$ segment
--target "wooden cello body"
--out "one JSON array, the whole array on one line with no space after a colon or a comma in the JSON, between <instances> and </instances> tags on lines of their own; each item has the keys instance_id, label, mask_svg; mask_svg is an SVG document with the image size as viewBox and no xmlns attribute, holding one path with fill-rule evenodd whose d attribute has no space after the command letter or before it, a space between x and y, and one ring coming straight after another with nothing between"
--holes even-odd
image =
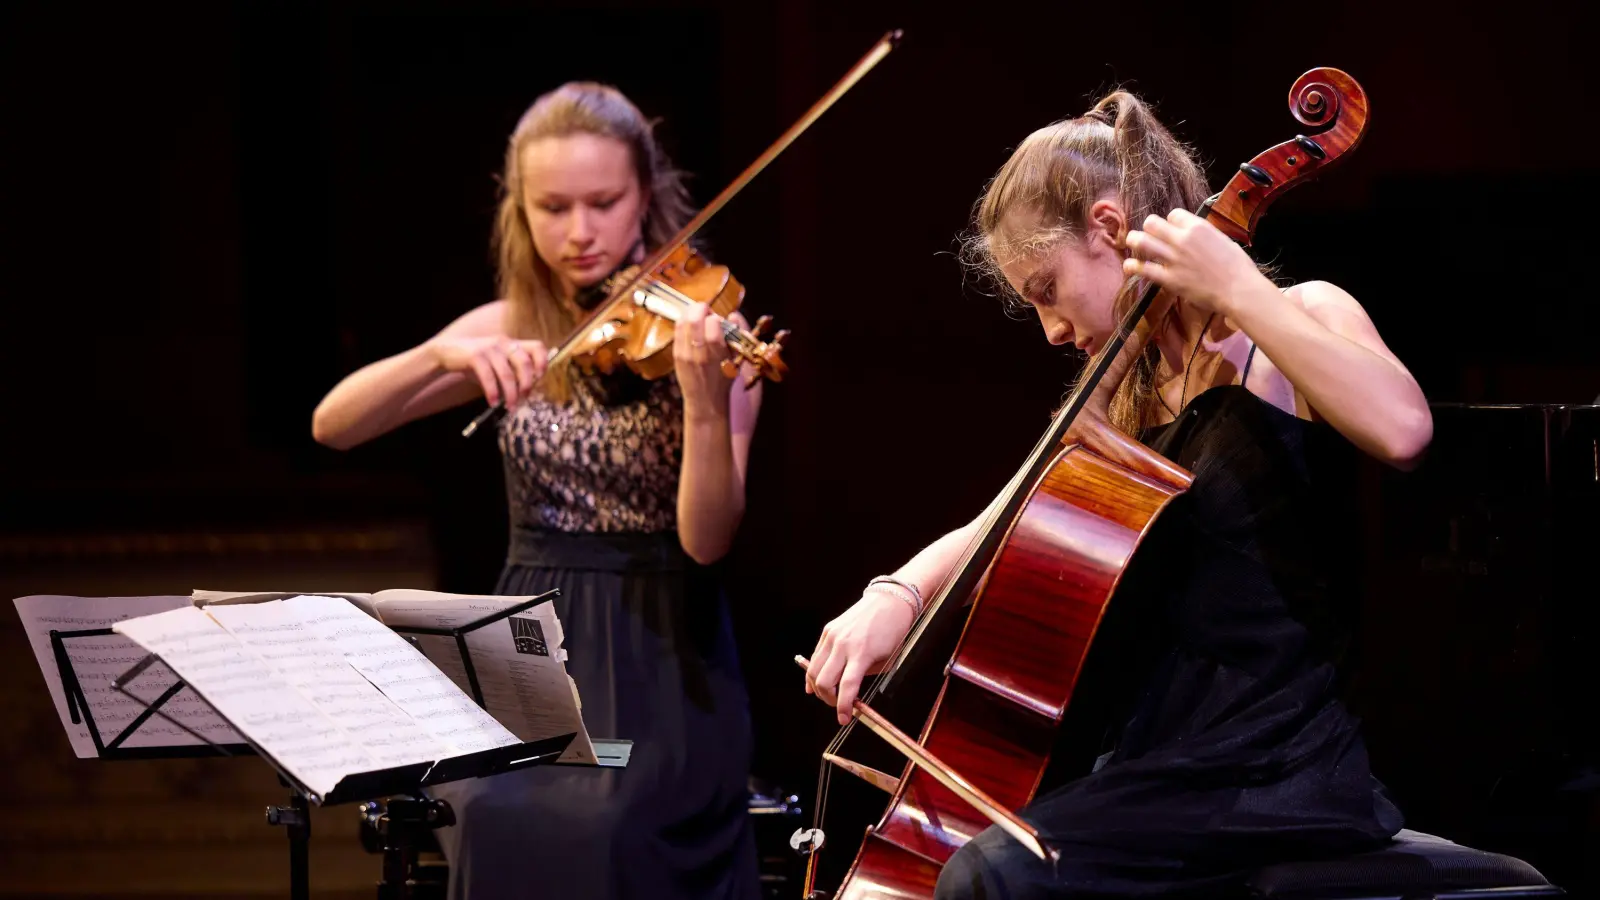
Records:
<instances>
[{"instance_id":1,"label":"wooden cello body","mask_svg":"<svg viewBox=\"0 0 1600 900\"><path fill-rule=\"evenodd\" d=\"M1158 292L1152 287L1124 318L1120 332L1095 359L939 594L930 601L897 658L854 712L909 758L898 780L826 753L824 758L863 774L891 792L889 807L871 827L837 890L824 894L815 884L821 827L797 834L792 844L809 855L806 897L931 899L942 866L962 845L995 823L1043 857L1054 853L1015 812L1032 802L1046 774L1096 639L1130 563L1164 510L1191 485L1192 474L1108 425L1080 412L1129 336L1152 327L1146 317ZM1290 111L1301 123L1322 128L1314 137L1298 135L1259 154L1196 212L1246 247L1265 208L1291 186L1313 179L1359 144L1369 116L1364 92L1352 78L1338 69L1320 68L1304 73L1290 89ZM911 665L928 620L965 616L935 699L915 741L895 729L867 701ZM820 827L825 789L820 786L815 822Z\"/></svg>"},{"instance_id":2,"label":"wooden cello body","mask_svg":"<svg viewBox=\"0 0 1600 900\"><path fill-rule=\"evenodd\" d=\"M1128 562L1159 515L1190 484L1190 474L1129 438L1094 448L1076 442L1059 451L1010 526L1001 550L990 566L919 743L1000 806L1013 811L1027 805L1038 789L1084 661ZM991 824L973 806L921 767L909 764L883 819L871 829L837 897L844 898L931 897L940 868L963 843Z\"/></svg>"}]
</instances>

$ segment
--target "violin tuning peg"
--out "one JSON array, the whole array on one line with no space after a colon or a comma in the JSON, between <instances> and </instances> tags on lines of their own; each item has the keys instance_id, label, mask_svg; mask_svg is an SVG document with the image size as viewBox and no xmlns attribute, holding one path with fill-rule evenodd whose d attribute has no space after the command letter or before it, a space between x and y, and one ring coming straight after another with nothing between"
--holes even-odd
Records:
<instances>
[{"instance_id":1,"label":"violin tuning peg","mask_svg":"<svg viewBox=\"0 0 1600 900\"><path fill-rule=\"evenodd\" d=\"M761 374L759 370L757 370L746 376L744 386L746 390L752 389L761 379Z\"/></svg>"},{"instance_id":2,"label":"violin tuning peg","mask_svg":"<svg viewBox=\"0 0 1600 900\"><path fill-rule=\"evenodd\" d=\"M720 364L720 368L725 377L732 379L737 376L739 369L739 361L731 357L723 360Z\"/></svg>"},{"instance_id":3,"label":"violin tuning peg","mask_svg":"<svg viewBox=\"0 0 1600 900\"><path fill-rule=\"evenodd\" d=\"M761 315L758 319L751 331L752 336L759 339L762 334L771 324L771 315Z\"/></svg>"},{"instance_id":4,"label":"violin tuning peg","mask_svg":"<svg viewBox=\"0 0 1600 900\"><path fill-rule=\"evenodd\" d=\"M790 330L786 329L782 329L776 334L770 344L776 347L782 345L790 334Z\"/></svg>"}]
</instances>

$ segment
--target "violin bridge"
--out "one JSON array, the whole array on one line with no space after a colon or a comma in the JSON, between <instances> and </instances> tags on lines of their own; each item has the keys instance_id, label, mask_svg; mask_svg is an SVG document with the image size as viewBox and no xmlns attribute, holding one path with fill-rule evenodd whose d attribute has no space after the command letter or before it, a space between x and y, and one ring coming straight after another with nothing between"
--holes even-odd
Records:
<instances>
[{"instance_id":1,"label":"violin bridge","mask_svg":"<svg viewBox=\"0 0 1600 900\"><path fill-rule=\"evenodd\" d=\"M870 784L892 794L898 789L898 779L883 772L830 753L823 753L823 759L861 778Z\"/></svg>"}]
</instances>

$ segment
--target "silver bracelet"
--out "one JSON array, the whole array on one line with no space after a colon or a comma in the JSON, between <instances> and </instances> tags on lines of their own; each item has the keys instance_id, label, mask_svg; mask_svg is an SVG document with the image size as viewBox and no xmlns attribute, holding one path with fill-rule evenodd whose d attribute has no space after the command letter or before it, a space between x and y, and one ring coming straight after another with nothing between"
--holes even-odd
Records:
<instances>
[{"instance_id":1,"label":"silver bracelet","mask_svg":"<svg viewBox=\"0 0 1600 900\"><path fill-rule=\"evenodd\" d=\"M868 585L865 594L882 593L904 602L912 610L914 615L920 614L920 609L915 600L915 596L898 584L884 583L874 583Z\"/></svg>"},{"instance_id":2,"label":"silver bracelet","mask_svg":"<svg viewBox=\"0 0 1600 900\"><path fill-rule=\"evenodd\" d=\"M919 615L925 605L919 589L914 585L891 576L879 576L872 579L868 585L868 591L879 584L898 588L910 595L913 612Z\"/></svg>"}]
</instances>

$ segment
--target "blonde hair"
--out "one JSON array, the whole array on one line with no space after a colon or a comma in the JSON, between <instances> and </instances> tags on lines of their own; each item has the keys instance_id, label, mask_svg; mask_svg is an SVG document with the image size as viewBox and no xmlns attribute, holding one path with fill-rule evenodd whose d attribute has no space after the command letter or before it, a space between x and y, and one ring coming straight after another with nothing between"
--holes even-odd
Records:
<instances>
[{"instance_id":1,"label":"blonde hair","mask_svg":"<svg viewBox=\"0 0 1600 900\"><path fill-rule=\"evenodd\" d=\"M492 237L499 295L509 303L508 330L515 338L540 340L552 346L564 340L578 322L574 312L557 298L550 268L535 249L522 197L521 153L529 143L543 138L587 134L615 139L628 146L645 203L642 231L647 250L668 242L694 215L682 172L675 169L654 135L654 126L626 96L612 86L591 82L570 82L538 97L520 118L507 143L499 205ZM569 372L564 364L549 370L540 383L546 398L564 404L570 397Z\"/></svg>"},{"instance_id":2,"label":"blonde hair","mask_svg":"<svg viewBox=\"0 0 1600 900\"><path fill-rule=\"evenodd\" d=\"M1195 211L1209 194L1201 166L1192 153L1157 120L1147 105L1130 92L1118 90L1104 97L1084 116L1056 122L1030 134L999 170L976 205L973 224L963 246L963 259L997 284L1008 303L1023 303L1000 274L1001 262L1042 255L1069 239L1081 239L1087 225L1089 208L1102 197L1119 197L1130 228L1137 228L1151 214L1164 216L1177 207ZM1110 402L1112 424L1132 436L1154 422L1155 372L1160 355L1152 341L1138 359ZM1118 322L1132 307L1147 284L1140 279L1127 279L1112 305ZM1002 225L1013 211L1031 212L1037 225L1024 234L1002 234Z\"/></svg>"}]
</instances>

